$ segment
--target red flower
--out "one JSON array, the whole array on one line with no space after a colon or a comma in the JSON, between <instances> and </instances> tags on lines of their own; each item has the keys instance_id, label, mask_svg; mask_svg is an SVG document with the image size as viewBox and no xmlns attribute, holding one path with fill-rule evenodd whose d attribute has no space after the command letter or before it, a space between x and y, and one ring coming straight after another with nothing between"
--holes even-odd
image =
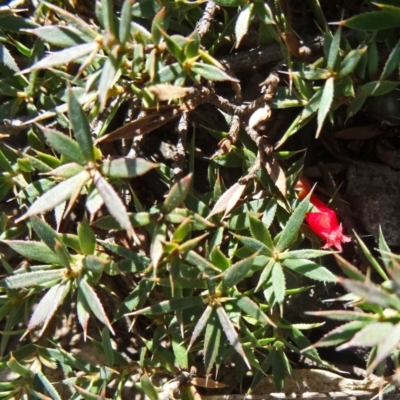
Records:
<instances>
[{"instance_id":1,"label":"red flower","mask_svg":"<svg viewBox=\"0 0 400 400\"><path fill-rule=\"evenodd\" d=\"M350 242L351 238L344 235L343 232L342 226L338 221L335 211L331 209L316 196L313 193L310 198L310 202L314 206L316 210L306 214L305 220L315 234L327 241L323 248L335 247L338 251L342 251L342 243ZM308 182L301 178L294 188L299 191L299 197L304 198L310 192L311 188Z\"/></svg>"}]
</instances>

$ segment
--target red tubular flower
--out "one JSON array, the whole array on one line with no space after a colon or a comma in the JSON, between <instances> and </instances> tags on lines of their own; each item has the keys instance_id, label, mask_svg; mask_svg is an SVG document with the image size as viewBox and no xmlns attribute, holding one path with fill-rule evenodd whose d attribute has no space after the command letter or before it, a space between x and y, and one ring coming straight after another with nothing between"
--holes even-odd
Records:
<instances>
[{"instance_id":1,"label":"red tubular flower","mask_svg":"<svg viewBox=\"0 0 400 400\"><path fill-rule=\"evenodd\" d=\"M313 193L310 198L310 202L314 206L316 210L306 214L305 220L315 234L327 241L323 248L335 247L338 251L342 251L342 243L350 242L351 238L344 235L343 232L342 226L338 221L335 211L331 209L316 196ZM294 188L299 191L299 196L302 200L310 192L311 188L310 184L303 178L301 178Z\"/></svg>"}]
</instances>

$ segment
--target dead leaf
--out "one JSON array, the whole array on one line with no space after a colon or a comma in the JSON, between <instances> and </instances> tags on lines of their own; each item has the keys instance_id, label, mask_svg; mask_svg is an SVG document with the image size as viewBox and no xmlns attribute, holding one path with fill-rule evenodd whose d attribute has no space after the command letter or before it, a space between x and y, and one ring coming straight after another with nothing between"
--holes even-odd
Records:
<instances>
[{"instance_id":1,"label":"dead leaf","mask_svg":"<svg viewBox=\"0 0 400 400\"><path fill-rule=\"evenodd\" d=\"M215 204L210 214L207 218L208 219L214 215L219 213L224 212L224 217L234 208L241 197L246 187L244 184L236 183L227 190L218 200Z\"/></svg>"},{"instance_id":2,"label":"dead leaf","mask_svg":"<svg viewBox=\"0 0 400 400\"><path fill-rule=\"evenodd\" d=\"M267 171L274 183L284 197L286 198L287 189L286 182L286 178L285 174L283 170L280 166L278 161L276 159L272 158L266 162L265 167Z\"/></svg>"},{"instance_id":3,"label":"dead leaf","mask_svg":"<svg viewBox=\"0 0 400 400\"><path fill-rule=\"evenodd\" d=\"M148 88L149 91L156 96L158 100L163 101L167 101L182 98L184 97L193 90L192 88L182 87L166 84L157 84L149 87Z\"/></svg>"},{"instance_id":4,"label":"dead leaf","mask_svg":"<svg viewBox=\"0 0 400 400\"><path fill-rule=\"evenodd\" d=\"M150 132L160 127L180 115L179 111L177 108L161 113L152 114L138 119L128 124L121 127L110 133L103 136L96 140L96 144L107 141L112 141L122 139L132 138L136 136L145 134Z\"/></svg>"}]
</instances>

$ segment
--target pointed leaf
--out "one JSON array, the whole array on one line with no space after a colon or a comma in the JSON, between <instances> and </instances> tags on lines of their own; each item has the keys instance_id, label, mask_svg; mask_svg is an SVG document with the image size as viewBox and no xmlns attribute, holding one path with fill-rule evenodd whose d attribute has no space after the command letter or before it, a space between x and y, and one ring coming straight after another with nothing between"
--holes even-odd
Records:
<instances>
[{"instance_id":1,"label":"pointed leaf","mask_svg":"<svg viewBox=\"0 0 400 400\"><path fill-rule=\"evenodd\" d=\"M313 347L319 347L336 346L351 339L358 331L370 323L369 321L353 321L346 324L340 326L331 331L322 337L318 342L313 345Z\"/></svg>"},{"instance_id":2,"label":"pointed leaf","mask_svg":"<svg viewBox=\"0 0 400 400\"><path fill-rule=\"evenodd\" d=\"M110 161L106 161L102 163L101 170L101 174L114 178L131 178L143 175L152 169L158 167L158 164L153 163L141 158L120 158Z\"/></svg>"},{"instance_id":3,"label":"pointed leaf","mask_svg":"<svg viewBox=\"0 0 400 400\"><path fill-rule=\"evenodd\" d=\"M33 203L25 214L17 220L17 222L37 214L45 213L45 212L55 208L58 205L67 200L71 197L73 190L77 187L82 187L90 178L89 173L85 170L77 175L66 180L62 182L56 186L47 191L41 196Z\"/></svg>"},{"instance_id":4,"label":"pointed leaf","mask_svg":"<svg viewBox=\"0 0 400 400\"><path fill-rule=\"evenodd\" d=\"M283 304L284 299L285 295L286 286L286 282L282 266L278 263L275 263L272 270L272 283L273 289L275 296L275 300L276 300L278 304Z\"/></svg>"},{"instance_id":5,"label":"pointed leaf","mask_svg":"<svg viewBox=\"0 0 400 400\"><path fill-rule=\"evenodd\" d=\"M400 299L395 295L387 292L369 282L363 282L353 281L345 279L340 279L339 282L350 292L357 296L361 297L366 302L380 306L384 308L392 308L396 310L400 311Z\"/></svg>"},{"instance_id":6,"label":"pointed leaf","mask_svg":"<svg viewBox=\"0 0 400 400\"><path fill-rule=\"evenodd\" d=\"M331 255L332 253L333 252L327 250L309 249L306 249L302 250L295 250L287 252L281 253L279 255L279 260L290 259L307 259L311 258L322 257L326 255Z\"/></svg>"},{"instance_id":7,"label":"pointed leaf","mask_svg":"<svg viewBox=\"0 0 400 400\"><path fill-rule=\"evenodd\" d=\"M207 218L208 220L212 216L221 212L224 212L224 216L228 214L234 208L241 197L243 193L247 186L239 183L236 183L227 190L223 194L218 200L215 204L211 212Z\"/></svg>"},{"instance_id":8,"label":"pointed leaf","mask_svg":"<svg viewBox=\"0 0 400 400\"><path fill-rule=\"evenodd\" d=\"M185 199L191 187L192 179L192 174L189 174L178 182L174 184L170 190L166 199L163 205L163 210L165 213L169 213L173 211L180 206Z\"/></svg>"},{"instance_id":9,"label":"pointed leaf","mask_svg":"<svg viewBox=\"0 0 400 400\"><path fill-rule=\"evenodd\" d=\"M49 289L45 295L40 301L35 310L30 320L27 328L28 332L32 330L38 326L43 326L39 336L41 336L51 319L62 302L67 295L70 289L70 285L69 282L65 282L56 285Z\"/></svg>"},{"instance_id":10,"label":"pointed leaf","mask_svg":"<svg viewBox=\"0 0 400 400\"><path fill-rule=\"evenodd\" d=\"M379 11L373 11L365 13L358 14L344 21L342 21L338 24L354 29L359 30L365 30L369 31L378 30L384 30L400 26L400 17L396 14L387 12Z\"/></svg>"},{"instance_id":11,"label":"pointed leaf","mask_svg":"<svg viewBox=\"0 0 400 400\"><path fill-rule=\"evenodd\" d=\"M329 49L329 53L328 58L327 67L329 71L333 71L335 68L336 63L338 56L340 48L341 32L341 28L339 25L339 27L336 31L330 46Z\"/></svg>"},{"instance_id":12,"label":"pointed leaf","mask_svg":"<svg viewBox=\"0 0 400 400\"><path fill-rule=\"evenodd\" d=\"M240 12L236 20L235 27L236 43L235 47L238 48L243 37L247 34L254 5L255 4L251 3L245 5Z\"/></svg>"},{"instance_id":13,"label":"pointed leaf","mask_svg":"<svg viewBox=\"0 0 400 400\"><path fill-rule=\"evenodd\" d=\"M84 296L83 295L81 290L77 290L77 315L79 323L83 331L84 341L86 341L87 330L90 317L90 309Z\"/></svg>"},{"instance_id":14,"label":"pointed leaf","mask_svg":"<svg viewBox=\"0 0 400 400\"><path fill-rule=\"evenodd\" d=\"M85 165L86 161L84 156L77 142L76 142L64 134L60 132L56 131L40 126L40 128L49 143L51 147L59 153L63 155L68 159L81 165Z\"/></svg>"},{"instance_id":15,"label":"pointed leaf","mask_svg":"<svg viewBox=\"0 0 400 400\"><path fill-rule=\"evenodd\" d=\"M32 226L36 233L40 238L52 251L59 255L60 261L67 260L67 265L62 265L68 269L69 265L70 255L66 247L62 242L60 236L44 221L36 216L32 216L30 219ZM59 250L63 254L58 254Z\"/></svg>"},{"instance_id":16,"label":"pointed leaf","mask_svg":"<svg viewBox=\"0 0 400 400\"><path fill-rule=\"evenodd\" d=\"M242 346L238 335L233 324L232 323L223 307L219 305L216 309L217 315L223 330L230 343L235 350L242 358L248 368L251 369L251 367Z\"/></svg>"},{"instance_id":17,"label":"pointed leaf","mask_svg":"<svg viewBox=\"0 0 400 400\"><path fill-rule=\"evenodd\" d=\"M17 240L11 241L4 240L3 242L9 246L15 251L20 254L24 257L28 259L43 262L49 264L55 264L59 265L60 261L57 255L52 251L42 242Z\"/></svg>"},{"instance_id":18,"label":"pointed leaf","mask_svg":"<svg viewBox=\"0 0 400 400\"><path fill-rule=\"evenodd\" d=\"M55 66L69 64L67 63L73 62L82 57L89 54L98 48L99 46L95 41L90 43L86 43L75 46L62 50L58 52L52 53L39 61L31 67L26 69L20 72L23 74L29 73L35 70L51 68Z\"/></svg>"},{"instance_id":19,"label":"pointed leaf","mask_svg":"<svg viewBox=\"0 0 400 400\"><path fill-rule=\"evenodd\" d=\"M188 348L188 351L199 336L205 328L213 310L213 307L212 307L208 305L200 318L197 322L192 332L192 334Z\"/></svg>"},{"instance_id":20,"label":"pointed leaf","mask_svg":"<svg viewBox=\"0 0 400 400\"><path fill-rule=\"evenodd\" d=\"M263 254L269 256L270 256L274 255L272 249L270 249L263 243L256 239L249 237L244 236L236 235L236 238L240 240L240 241L245 247L254 252L258 252L259 250L260 254Z\"/></svg>"},{"instance_id":21,"label":"pointed leaf","mask_svg":"<svg viewBox=\"0 0 400 400\"><path fill-rule=\"evenodd\" d=\"M321 99L320 106L318 110L317 120L318 124L317 132L316 133L316 137L318 138L324 123L326 117L331 108L333 100L334 86L334 77L329 77L326 81L323 89Z\"/></svg>"},{"instance_id":22,"label":"pointed leaf","mask_svg":"<svg viewBox=\"0 0 400 400\"><path fill-rule=\"evenodd\" d=\"M270 233L267 227L253 214L249 214L250 228L253 237L258 240L265 244L268 248L272 250L274 247L272 238Z\"/></svg>"},{"instance_id":23,"label":"pointed leaf","mask_svg":"<svg viewBox=\"0 0 400 400\"><path fill-rule=\"evenodd\" d=\"M0 44L0 63L6 66L13 71L18 73L20 71L18 66L15 61L8 49L2 44Z\"/></svg>"},{"instance_id":24,"label":"pointed leaf","mask_svg":"<svg viewBox=\"0 0 400 400\"><path fill-rule=\"evenodd\" d=\"M122 201L113 188L101 175L97 170L93 178L94 183L102 198L107 208L110 213L123 228L127 231L128 235L132 234L133 230L129 217L127 213L126 208Z\"/></svg>"},{"instance_id":25,"label":"pointed leaf","mask_svg":"<svg viewBox=\"0 0 400 400\"><path fill-rule=\"evenodd\" d=\"M282 232L279 238L278 242L276 246L276 251L281 252L288 248L297 238L300 227L303 222L309 206L309 194L297 207L289 219Z\"/></svg>"},{"instance_id":26,"label":"pointed leaf","mask_svg":"<svg viewBox=\"0 0 400 400\"><path fill-rule=\"evenodd\" d=\"M132 12L133 1L131 0L125 0L122 6L121 13L121 17L119 29L119 41L124 47L128 41L131 32Z\"/></svg>"},{"instance_id":27,"label":"pointed leaf","mask_svg":"<svg viewBox=\"0 0 400 400\"><path fill-rule=\"evenodd\" d=\"M372 322L363 328L353 336L351 340L336 348L340 351L352 347L372 347L384 341L393 328L393 324L390 322Z\"/></svg>"},{"instance_id":28,"label":"pointed leaf","mask_svg":"<svg viewBox=\"0 0 400 400\"><path fill-rule=\"evenodd\" d=\"M83 219L81 223L78 224L78 228L77 228L80 246L80 247L84 255L94 254L96 247L96 238L94 233L87 220Z\"/></svg>"},{"instance_id":29,"label":"pointed leaf","mask_svg":"<svg viewBox=\"0 0 400 400\"><path fill-rule=\"evenodd\" d=\"M72 14L62 8L45 1L41 1L41 3L47 5L45 6L56 13L66 22L70 25L76 28L80 33L82 38L87 41L94 40L98 36L98 32L95 30L87 23L85 21L74 14Z\"/></svg>"},{"instance_id":30,"label":"pointed leaf","mask_svg":"<svg viewBox=\"0 0 400 400\"><path fill-rule=\"evenodd\" d=\"M357 66L362 57L366 52L367 50L367 46L363 47L363 48L350 51L347 55L342 62L339 77L342 78L353 72Z\"/></svg>"},{"instance_id":31,"label":"pointed leaf","mask_svg":"<svg viewBox=\"0 0 400 400\"><path fill-rule=\"evenodd\" d=\"M288 259L283 259L282 263L287 267L294 271L311 279L326 282L337 282L337 277L333 274L326 268L312 261L305 259Z\"/></svg>"},{"instance_id":32,"label":"pointed leaf","mask_svg":"<svg viewBox=\"0 0 400 400\"><path fill-rule=\"evenodd\" d=\"M166 300L148 307L133 312L129 315L152 315L163 314L197 306L202 305L203 303L203 299L200 295L199 297L179 298L170 300Z\"/></svg>"},{"instance_id":33,"label":"pointed leaf","mask_svg":"<svg viewBox=\"0 0 400 400\"><path fill-rule=\"evenodd\" d=\"M266 325L270 325L274 327L276 327L276 325L260 308L256 303L249 298L245 296L241 296L236 300L235 304L239 307L250 316L254 318L262 324Z\"/></svg>"},{"instance_id":34,"label":"pointed leaf","mask_svg":"<svg viewBox=\"0 0 400 400\"><path fill-rule=\"evenodd\" d=\"M209 319L209 323L207 324L205 336L204 341L204 348L203 350L204 354L204 361L207 375L211 371L217 357L220 345L221 335L221 327L218 321L216 313L215 308L211 307L211 315Z\"/></svg>"},{"instance_id":35,"label":"pointed leaf","mask_svg":"<svg viewBox=\"0 0 400 400\"><path fill-rule=\"evenodd\" d=\"M114 335L115 335L114 331L106 314L105 313L102 303L93 289L87 282L85 279L80 279L79 283L79 287L88 305L94 314L110 331Z\"/></svg>"},{"instance_id":36,"label":"pointed leaf","mask_svg":"<svg viewBox=\"0 0 400 400\"><path fill-rule=\"evenodd\" d=\"M222 291L226 291L234 286L244 279L252 270L254 260L258 253L256 253L251 256L234 264L230 267L223 273L222 282Z\"/></svg>"},{"instance_id":37,"label":"pointed leaf","mask_svg":"<svg viewBox=\"0 0 400 400\"><path fill-rule=\"evenodd\" d=\"M194 62L191 67L191 71L201 76L207 80L216 81L227 81L238 82L238 79L234 78L229 75L224 71L212 65L200 63L198 62Z\"/></svg>"},{"instance_id":38,"label":"pointed leaf","mask_svg":"<svg viewBox=\"0 0 400 400\"><path fill-rule=\"evenodd\" d=\"M95 159L93 147L93 143L91 135L91 130L86 116L82 108L70 87L68 90L68 115L72 125L74 135L79 145L81 151L86 162L93 162Z\"/></svg>"},{"instance_id":39,"label":"pointed leaf","mask_svg":"<svg viewBox=\"0 0 400 400\"><path fill-rule=\"evenodd\" d=\"M62 48L71 47L80 44L84 41L81 36L81 32L75 28L71 26L62 26L48 25L46 26L41 26L35 29L28 30L28 32L37 36L45 42L49 43Z\"/></svg>"},{"instance_id":40,"label":"pointed leaf","mask_svg":"<svg viewBox=\"0 0 400 400\"><path fill-rule=\"evenodd\" d=\"M372 362L368 367L367 372L369 373L373 371L376 367L396 350L400 341L400 323L397 323L387 334L385 338L378 346L377 351L375 357ZM375 335L375 333L372 334Z\"/></svg>"},{"instance_id":41,"label":"pointed leaf","mask_svg":"<svg viewBox=\"0 0 400 400\"><path fill-rule=\"evenodd\" d=\"M0 287L12 289L16 289L29 287L34 286L39 286L55 280L60 279L65 276L66 270L64 269L55 269L53 270L35 271L23 273L19 273L5 278L0 281Z\"/></svg>"}]
</instances>

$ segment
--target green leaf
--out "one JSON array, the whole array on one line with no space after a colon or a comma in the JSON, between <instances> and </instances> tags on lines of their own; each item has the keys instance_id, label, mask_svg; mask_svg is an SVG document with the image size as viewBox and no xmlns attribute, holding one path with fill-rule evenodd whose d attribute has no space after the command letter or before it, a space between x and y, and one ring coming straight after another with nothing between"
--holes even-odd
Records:
<instances>
[{"instance_id":1,"label":"green leaf","mask_svg":"<svg viewBox=\"0 0 400 400\"><path fill-rule=\"evenodd\" d=\"M312 279L325 282L337 282L337 277L333 274L326 268L321 266L315 262L305 259L286 259L282 261L285 266L298 273Z\"/></svg>"},{"instance_id":2,"label":"green leaf","mask_svg":"<svg viewBox=\"0 0 400 400\"><path fill-rule=\"evenodd\" d=\"M85 41L89 41L94 40L98 36L98 32L95 30L87 23L76 15L70 13L62 8L45 1L41 1L41 3L47 5L45 6L56 13L66 22L71 26L75 27L79 31L81 36Z\"/></svg>"},{"instance_id":3,"label":"green leaf","mask_svg":"<svg viewBox=\"0 0 400 400\"><path fill-rule=\"evenodd\" d=\"M44 243L40 242L32 241L9 240L5 240L1 241L9 246L15 251L20 254L27 259L34 260L50 264L60 265L60 261L57 255L47 247Z\"/></svg>"},{"instance_id":4,"label":"green leaf","mask_svg":"<svg viewBox=\"0 0 400 400\"><path fill-rule=\"evenodd\" d=\"M386 273L378 262L372 254L368 248L357 234L355 231L354 234L360 247L371 266L372 266L381 277L383 280L388 281L389 279Z\"/></svg>"},{"instance_id":5,"label":"green leaf","mask_svg":"<svg viewBox=\"0 0 400 400\"><path fill-rule=\"evenodd\" d=\"M148 307L133 312L131 315L152 315L163 314L197 306L202 305L203 303L203 299L200 295L196 297L179 298L170 300L166 300Z\"/></svg>"},{"instance_id":6,"label":"green leaf","mask_svg":"<svg viewBox=\"0 0 400 400\"><path fill-rule=\"evenodd\" d=\"M379 250L381 254L381 258L385 267L387 271L392 271L393 269L393 261L391 256L390 255L391 251L384 237L381 227L380 226L379 233Z\"/></svg>"},{"instance_id":7,"label":"green leaf","mask_svg":"<svg viewBox=\"0 0 400 400\"><path fill-rule=\"evenodd\" d=\"M18 73L20 70L13 57L9 51L4 45L0 43L0 54L2 54L1 63L3 64L15 72Z\"/></svg>"},{"instance_id":8,"label":"green leaf","mask_svg":"<svg viewBox=\"0 0 400 400\"><path fill-rule=\"evenodd\" d=\"M333 71L335 70L336 62L339 54L340 48L341 32L341 28L339 25L339 27L336 31L332 41L329 48L329 51L327 63L327 67L329 71Z\"/></svg>"},{"instance_id":9,"label":"green leaf","mask_svg":"<svg viewBox=\"0 0 400 400\"><path fill-rule=\"evenodd\" d=\"M69 268L69 261L71 261L70 255L66 247L62 242L60 237L46 222L39 218L33 215L30 220L33 228L42 241L47 245L50 249L58 254L61 261L65 260L67 263L65 266L63 262L63 267Z\"/></svg>"},{"instance_id":10,"label":"green leaf","mask_svg":"<svg viewBox=\"0 0 400 400\"><path fill-rule=\"evenodd\" d=\"M121 57L115 58L111 53L106 60L104 64L103 68L101 72L100 81L98 87L98 91L101 108L102 111L106 104L107 100L109 96L109 90L113 87L121 73L120 67L122 59Z\"/></svg>"},{"instance_id":11,"label":"green leaf","mask_svg":"<svg viewBox=\"0 0 400 400\"><path fill-rule=\"evenodd\" d=\"M55 280L63 278L65 276L66 270L64 269L55 269L51 270L35 271L23 273L19 273L5 278L0 281L0 287L12 289L17 289L34 286L39 286Z\"/></svg>"},{"instance_id":12,"label":"green leaf","mask_svg":"<svg viewBox=\"0 0 400 400\"><path fill-rule=\"evenodd\" d=\"M235 304L245 312L249 316L255 319L264 325L270 325L276 327L276 325L260 308L256 303L249 298L245 296L239 296L235 302Z\"/></svg>"},{"instance_id":13,"label":"green leaf","mask_svg":"<svg viewBox=\"0 0 400 400\"><path fill-rule=\"evenodd\" d=\"M71 197L74 191L76 191L83 187L90 178L89 173L85 170L78 174L62 182L56 186L47 191L42 195L33 203L25 214L16 221L20 221L29 217L37 214L44 213L49 210L53 209L57 206Z\"/></svg>"},{"instance_id":14,"label":"green leaf","mask_svg":"<svg viewBox=\"0 0 400 400\"><path fill-rule=\"evenodd\" d=\"M164 213L169 213L173 211L180 206L185 199L190 190L192 182L192 174L189 174L178 182L173 185L168 194L165 200L162 208Z\"/></svg>"},{"instance_id":15,"label":"green leaf","mask_svg":"<svg viewBox=\"0 0 400 400\"><path fill-rule=\"evenodd\" d=\"M62 400L59 394L51 382L47 379L46 374L45 376L41 370L37 371L35 375L39 378L40 381L43 385L46 391L51 397L54 400Z\"/></svg>"},{"instance_id":16,"label":"green leaf","mask_svg":"<svg viewBox=\"0 0 400 400\"><path fill-rule=\"evenodd\" d=\"M339 24L353 29L370 31L373 30L384 30L400 26L400 16L389 12L377 11L370 12L356 15L344 21L341 21Z\"/></svg>"},{"instance_id":17,"label":"green leaf","mask_svg":"<svg viewBox=\"0 0 400 400\"><path fill-rule=\"evenodd\" d=\"M270 249L263 243L256 239L249 237L244 236L236 235L236 237L245 247L253 252L259 252L264 255L271 256L273 255L273 251Z\"/></svg>"},{"instance_id":18,"label":"green leaf","mask_svg":"<svg viewBox=\"0 0 400 400\"><path fill-rule=\"evenodd\" d=\"M392 308L396 310L400 311L400 299L395 295L387 292L369 282L361 282L344 279L338 281L350 292L367 302L373 304L380 306L384 308Z\"/></svg>"},{"instance_id":19,"label":"green leaf","mask_svg":"<svg viewBox=\"0 0 400 400\"><path fill-rule=\"evenodd\" d=\"M258 240L265 244L271 251L274 247L272 238L270 233L268 229L254 214L250 214L249 217L250 225L250 229L253 237Z\"/></svg>"},{"instance_id":20,"label":"green leaf","mask_svg":"<svg viewBox=\"0 0 400 400\"><path fill-rule=\"evenodd\" d=\"M306 259L320 257L327 255L331 255L332 253L331 251L325 250L309 249L306 249L302 250L295 250L282 253L279 254L279 260L292 259Z\"/></svg>"},{"instance_id":21,"label":"green leaf","mask_svg":"<svg viewBox=\"0 0 400 400\"><path fill-rule=\"evenodd\" d=\"M9 369L13 372L26 379L32 379L33 375L33 372L28 368L27 368L18 362L15 357L11 354L9 359L6 364Z\"/></svg>"},{"instance_id":22,"label":"green leaf","mask_svg":"<svg viewBox=\"0 0 400 400\"><path fill-rule=\"evenodd\" d=\"M371 322L370 324L364 327L354 335L352 339L338 347L337 346L338 351L346 349L352 347L372 347L380 343L385 341L388 334L393 329L393 323L389 322ZM396 340L400 340L400 336L399 338Z\"/></svg>"},{"instance_id":23,"label":"green leaf","mask_svg":"<svg viewBox=\"0 0 400 400\"><path fill-rule=\"evenodd\" d=\"M85 279L79 279L79 288L88 305L94 314L110 331L114 335L115 335L114 331L104 310L102 303L93 289L87 282Z\"/></svg>"},{"instance_id":24,"label":"green leaf","mask_svg":"<svg viewBox=\"0 0 400 400\"><path fill-rule=\"evenodd\" d=\"M317 139L319 135L323 126L323 124L328 113L331 109L332 104L333 100L334 88L334 77L329 77L326 81L324 87L322 91L320 106L318 110L317 119L318 125L316 135Z\"/></svg>"},{"instance_id":25,"label":"green leaf","mask_svg":"<svg viewBox=\"0 0 400 400\"><path fill-rule=\"evenodd\" d=\"M201 76L207 80L218 81L226 81L239 82L238 79L234 78L229 75L224 71L212 65L196 62L194 62L191 67L191 71Z\"/></svg>"},{"instance_id":26,"label":"green leaf","mask_svg":"<svg viewBox=\"0 0 400 400\"><path fill-rule=\"evenodd\" d=\"M296 208L292 215L290 217L287 223L282 231L278 241L276 245L276 252L282 252L290 246L297 238L300 227L303 222L309 206L309 201L310 193Z\"/></svg>"},{"instance_id":27,"label":"green leaf","mask_svg":"<svg viewBox=\"0 0 400 400\"><path fill-rule=\"evenodd\" d=\"M87 118L82 108L70 87L68 90L68 115L71 122L75 137L79 145L81 151L86 162L93 162L95 159L93 147L93 143L91 135L90 128Z\"/></svg>"},{"instance_id":28,"label":"green leaf","mask_svg":"<svg viewBox=\"0 0 400 400\"><path fill-rule=\"evenodd\" d=\"M77 142L71 139L67 136L60 132L49 129L42 126L39 126L44 135L52 148L64 156L68 159L81 165L86 165L86 160Z\"/></svg>"},{"instance_id":29,"label":"green leaf","mask_svg":"<svg viewBox=\"0 0 400 400\"><path fill-rule=\"evenodd\" d=\"M132 11L133 1L131 0L125 0L122 6L121 13L121 17L119 29L119 42L124 46L126 45L130 36L131 29L132 15Z\"/></svg>"},{"instance_id":30,"label":"green leaf","mask_svg":"<svg viewBox=\"0 0 400 400\"><path fill-rule=\"evenodd\" d=\"M45 42L49 43L58 47L65 48L74 46L80 44L85 40L81 36L81 32L75 28L71 26L62 26L49 25L45 26L41 26L35 29L29 30L27 31L37 36Z\"/></svg>"},{"instance_id":31,"label":"green leaf","mask_svg":"<svg viewBox=\"0 0 400 400\"><path fill-rule=\"evenodd\" d=\"M367 50L367 46L363 47L363 48L350 51L343 60L341 64L339 76L341 79L354 71L362 57L366 52Z\"/></svg>"},{"instance_id":32,"label":"green leaf","mask_svg":"<svg viewBox=\"0 0 400 400\"><path fill-rule=\"evenodd\" d=\"M73 62L82 57L91 53L100 47L95 41L91 43L86 43L78 45L56 52L52 53L48 56L42 59L35 64L31 67L21 71L21 74L25 74L37 70L42 69L46 69L54 67L60 65L64 65Z\"/></svg>"},{"instance_id":33,"label":"green leaf","mask_svg":"<svg viewBox=\"0 0 400 400\"><path fill-rule=\"evenodd\" d=\"M101 166L101 174L114 178L131 178L143 175L152 169L157 167L158 164L153 163L141 158L134 158L134 159L123 157L125 158L121 158L109 161L104 161Z\"/></svg>"},{"instance_id":34,"label":"green leaf","mask_svg":"<svg viewBox=\"0 0 400 400\"><path fill-rule=\"evenodd\" d=\"M223 273L222 282L221 281L223 291L226 291L234 286L244 279L248 273L249 274L252 270L254 260L258 253L256 253L251 256L232 265Z\"/></svg>"},{"instance_id":35,"label":"green leaf","mask_svg":"<svg viewBox=\"0 0 400 400\"><path fill-rule=\"evenodd\" d=\"M229 318L224 308L220 304L216 308L217 315L223 331L231 345L235 350L241 357L245 363L249 370L252 369L241 344L241 342L233 324Z\"/></svg>"},{"instance_id":36,"label":"green leaf","mask_svg":"<svg viewBox=\"0 0 400 400\"><path fill-rule=\"evenodd\" d=\"M392 74L399 65L400 53L400 40L399 40L387 59L380 78L379 80L380 82L384 80Z\"/></svg>"},{"instance_id":37,"label":"green leaf","mask_svg":"<svg viewBox=\"0 0 400 400\"><path fill-rule=\"evenodd\" d=\"M157 46L160 44L162 38L161 29L164 28L164 24L167 11L166 8L162 8L161 10L157 12L152 21L151 30L151 34L154 45Z\"/></svg>"},{"instance_id":38,"label":"green leaf","mask_svg":"<svg viewBox=\"0 0 400 400\"><path fill-rule=\"evenodd\" d=\"M140 384L143 391L147 397L151 400L159 400L158 392L148 377L147 374L141 376L140 380Z\"/></svg>"},{"instance_id":39,"label":"green leaf","mask_svg":"<svg viewBox=\"0 0 400 400\"><path fill-rule=\"evenodd\" d=\"M281 264L276 262L273 267L272 270L272 277L271 275L273 289L275 296L275 300L276 300L278 304L283 304L284 299L285 295L286 286L286 282L283 270Z\"/></svg>"},{"instance_id":40,"label":"green leaf","mask_svg":"<svg viewBox=\"0 0 400 400\"><path fill-rule=\"evenodd\" d=\"M200 335L207 325L208 320L209 320L212 313L213 309L214 308L209 305L208 305L200 318L193 329L192 334L188 348L188 350L190 349L196 340Z\"/></svg>"},{"instance_id":41,"label":"green leaf","mask_svg":"<svg viewBox=\"0 0 400 400\"><path fill-rule=\"evenodd\" d=\"M105 30L110 34L115 37L119 36L118 35L118 32L117 23L114 11L114 3L110 0L101 0L101 4L102 18L104 25Z\"/></svg>"},{"instance_id":42,"label":"green leaf","mask_svg":"<svg viewBox=\"0 0 400 400\"><path fill-rule=\"evenodd\" d=\"M40 301L30 319L27 329L28 332L32 330L38 326L42 326L42 329L38 336L42 335L48 324L58 308L61 304L69 292L71 285L68 281L56 285L50 288Z\"/></svg>"},{"instance_id":43,"label":"green leaf","mask_svg":"<svg viewBox=\"0 0 400 400\"><path fill-rule=\"evenodd\" d=\"M110 336L110 332L107 328L103 328L102 333L102 343L107 367L112 368L114 364L114 351L112 345Z\"/></svg>"},{"instance_id":44,"label":"green leaf","mask_svg":"<svg viewBox=\"0 0 400 400\"><path fill-rule=\"evenodd\" d=\"M231 263L230 259L226 257L224 253L218 248L220 247L214 247L210 255L210 259L213 264L214 265L219 269L222 271L226 271L231 265Z\"/></svg>"},{"instance_id":45,"label":"green leaf","mask_svg":"<svg viewBox=\"0 0 400 400\"><path fill-rule=\"evenodd\" d=\"M94 254L96 247L96 238L94 233L87 220L83 219L78 225L77 231L78 233L80 247L84 255Z\"/></svg>"},{"instance_id":46,"label":"green leaf","mask_svg":"<svg viewBox=\"0 0 400 400\"><path fill-rule=\"evenodd\" d=\"M386 336L382 342L378 344L377 351L375 357L368 367L367 372L369 373L373 371L379 364L392 354L394 355L400 340L400 323L395 324L391 329L386 335ZM375 332L372 334L375 335Z\"/></svg>"},{"instance_id":47,"label":"green leaf","mask_svg":"<svg viewBox=\"0 0 400 400\"><path fill-rule=\"evenodd\" d=\"M203 348L204 356L204 362L207 374L210 372L216 360L220 346L221 334L221 327L218 321L216 312L214 307L211 307L211 314L209 318L209 322L206 327L206 331L204 341L204 350Z\"/></svg>"},{"instance_id":48,"label":"green leaf","mask_svg":"<svg viewBox=\"0 0 400 400\"><path fill-rule=\"evenodd\" d=\"M163 30L161 30L162 35L166 43L167 47L169 51L180 63L184 63L186 58L183 50L187 43L187 39L179 35L176 35L170 36Z\"/></svg>"},{"instance_id":49,"label":"green leaf","mask_svg":"<svg viewBox=\"0 0 400 400\"><path fill-rule=\"evenodd\" d=\"M105 204L107 208L110 213L120 225L122 227L127 231L128 235L132 235L133 229L129 217L127 213L126 208L122 201L113 188L101 175L97 170L94 176L93 181Z\"/></svg>"}]
</instances>

